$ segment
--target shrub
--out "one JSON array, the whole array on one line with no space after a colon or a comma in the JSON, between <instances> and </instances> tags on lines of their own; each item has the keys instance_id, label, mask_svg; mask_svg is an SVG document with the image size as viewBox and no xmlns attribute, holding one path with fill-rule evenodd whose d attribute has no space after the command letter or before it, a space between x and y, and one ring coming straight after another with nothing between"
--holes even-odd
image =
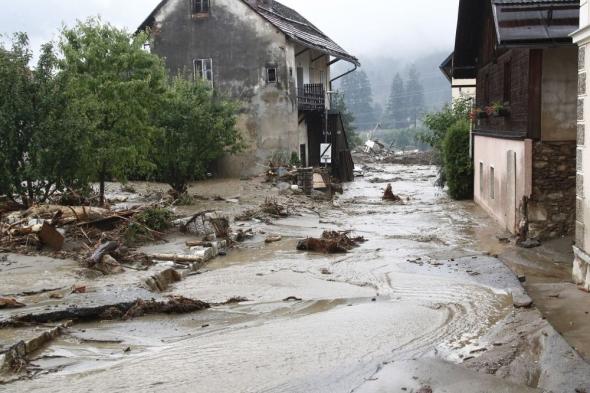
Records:
<instances>
[{"instance_id":1,"label":"shrub","mask_svg":"<svg viewBox=\"0 0 590 393\"><path fill-rule=\"evenodd\" d=\"M443 149L444 174L445 174L450 196L454 199L460 200L465 199L471 199L473 196L473 167L471 158L469 153L470 137L470 125L468 120L458 120L453 125L448 128L442 145Z\"/></svg>"},{"instance_id":2,"label":"shrub","mask_svg":"<svg viewBox=\"0 0 590 393\"><path fill-rule=\"evenodd\" d=\"M172 225L172 220L173 214L169 209L163 208L149 208L138 214L134 217L134 220L144 225L150 229L156 231L160 232L169 229Z\"/></svg>"}]
</instances>

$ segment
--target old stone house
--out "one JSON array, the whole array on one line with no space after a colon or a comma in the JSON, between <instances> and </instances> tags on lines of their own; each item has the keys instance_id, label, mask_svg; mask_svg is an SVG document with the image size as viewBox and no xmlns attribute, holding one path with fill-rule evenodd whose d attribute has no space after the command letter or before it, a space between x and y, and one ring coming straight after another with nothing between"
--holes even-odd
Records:
<instances>
[{"instance_id":1,"label":"old stone house","mask_svg":"<svg viewBox=\"0 0 590 393\"><path fill-rule=\"evenodd\" d=\"M269 160L278 153L288 157L295 153L304 166L320 165L320 143L333 143L332 163L347 174L352 172L348 143L338 114L330 111L331 84L340 75L332 75L330 66L339 61L349 62L351 71L360 65L356 58L347 52L296 11L274 0L163 0L140 26L139 30L149 29L151 35L150 50L164 58L170 73L180 72L210 84L217 91L239 101L241 105L239 124L248 149L238 156L226 157L218 163L217 172L222 176L248 176L263 172Z\"/></svg>"},{"instance_id":2,"label":"old stone house","mask_svg":"<svg viewBox=\"0 0 590 393\"><path fill-rule=\"evenodd\" d=\"M515 233L528 225L530 237L547 238L574 233L576 167L577 65L577 49L569 35L577 28L579 15L578 0L460 0L452 75L456 79L476 78L476 107L472 115L476 119L472 139L475 176L474 183L475 201L511 232Z\"/></svg>"},{"instance_id":3,"label":"old stone house","mask_svg":"<svg viewBox=\"0 0 590 393\"><path fill-rule=\"evenodd\" d=\"M590 6L588 0L581 0L580 5L580 25L578 30L573 34L573 38L579 47L578 56L578 78L577 147L577 186L576 209L576 230L574 252L575 256L573 270L573 278L575 283L583 286L588 292L590 289L590 181L585 175L590 173L590 151L588 147L590 140L590 101L588 97L588 73L590 69Z\"/></svg>"}]
</instances>

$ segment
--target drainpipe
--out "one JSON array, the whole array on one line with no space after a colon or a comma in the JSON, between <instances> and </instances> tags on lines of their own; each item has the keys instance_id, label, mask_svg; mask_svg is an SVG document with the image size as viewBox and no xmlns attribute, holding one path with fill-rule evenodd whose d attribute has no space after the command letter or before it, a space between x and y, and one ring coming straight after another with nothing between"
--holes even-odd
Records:
<instances>
[{"instance_id":1,"label":"drainpipe","mask_svg":"<svg viewBox=\"0 0 590 393\"><path fill-rule=\"evenodd\" d=\"M357 64L352 63L354 66L354 68L330 80L330 84L329 89L332 90L332 83L337 80L345 76L350 74L358 69L358 68Z\"/></svg>"}]
</instances>

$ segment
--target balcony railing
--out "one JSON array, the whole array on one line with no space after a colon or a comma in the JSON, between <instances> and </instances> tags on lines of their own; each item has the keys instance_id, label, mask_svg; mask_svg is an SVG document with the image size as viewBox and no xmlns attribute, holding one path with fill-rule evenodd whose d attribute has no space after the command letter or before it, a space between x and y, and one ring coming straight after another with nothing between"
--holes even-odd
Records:
<instances>
[{"instance_id":1,"label":"balcony railing","mask_svg":"<svg viewBox=\"0 0 590 393\"><path fill-rule=\"evenodd\" d=\"M297 89L298 106L299 110L304 111L321 111L325 110L325 92L323 84L306 84L301 88Z\"/></svg>"}]
</instances>

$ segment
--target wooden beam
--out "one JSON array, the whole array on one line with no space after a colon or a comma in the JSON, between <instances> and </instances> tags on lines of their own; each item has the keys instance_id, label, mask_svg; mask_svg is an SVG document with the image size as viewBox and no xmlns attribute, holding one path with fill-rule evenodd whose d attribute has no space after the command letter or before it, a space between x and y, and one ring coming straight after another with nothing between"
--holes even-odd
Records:
<instances>
[{"instance_id":1,"label":"wooden beam","mask_svg":"<svg viewBox=\"0 0 590 393\"><path fill-rule=\"evenodd\" d=\"M297 57L306 52L309 51L309 48L306 48L301 51L295 54L295 57Z\"/></svg>"}]
</instances>

